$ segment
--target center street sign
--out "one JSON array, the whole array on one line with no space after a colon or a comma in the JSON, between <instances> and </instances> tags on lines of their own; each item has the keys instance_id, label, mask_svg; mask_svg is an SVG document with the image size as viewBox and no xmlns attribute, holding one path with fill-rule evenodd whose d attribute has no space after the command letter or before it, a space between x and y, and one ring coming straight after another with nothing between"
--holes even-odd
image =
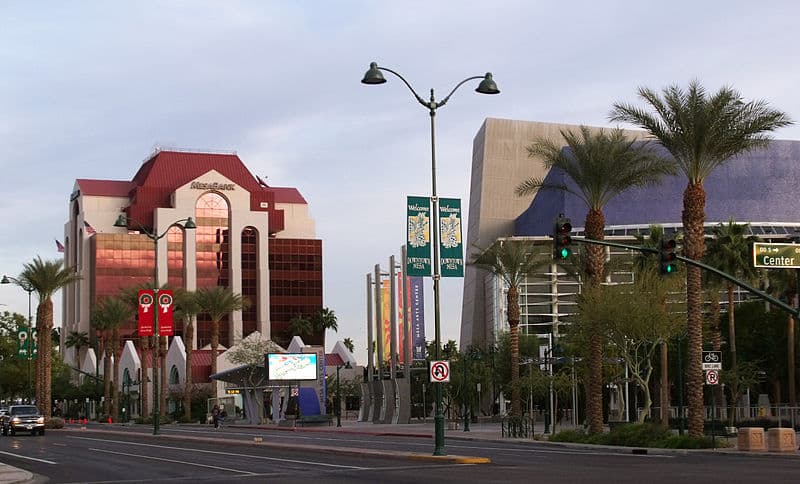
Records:
<instances>
[{"instance_id":1,"label":"center street sign","mask_svg":"<svg viewBox=\"0 0 800 484\"><path fill-rule=\"evenodd\" d=\"M753 245L753 259L754 267L771 268L800 268L800 244L767 243L755 242Z\"/></svg>"}]
</instances>

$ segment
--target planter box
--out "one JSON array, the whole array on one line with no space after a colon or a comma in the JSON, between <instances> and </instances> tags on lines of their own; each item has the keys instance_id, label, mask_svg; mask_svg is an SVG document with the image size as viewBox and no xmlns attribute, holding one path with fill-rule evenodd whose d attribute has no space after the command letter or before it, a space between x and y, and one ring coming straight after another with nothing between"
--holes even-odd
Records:
<instances>
[{"instance_id":1,"label":"planter box","mask_svg":"<svg viewBox=\"0 0 800 484\"><path fill-rule=\"evenodd\" d=\"M792 428L772 428L767 431L767 447L770 452L797 452L798 447L795 430Z\"/></svg>"},{"instance_id":2,"label":"planter box","mask_svg":"<svg viewBox=\"0 0 800 484\"><path fill-rule=\"evenodd\" d=\"M744 427L738 429L737 444L738 451L765 451L765 433L763 428L759 427Z\"/></svg>"}]
</instances>

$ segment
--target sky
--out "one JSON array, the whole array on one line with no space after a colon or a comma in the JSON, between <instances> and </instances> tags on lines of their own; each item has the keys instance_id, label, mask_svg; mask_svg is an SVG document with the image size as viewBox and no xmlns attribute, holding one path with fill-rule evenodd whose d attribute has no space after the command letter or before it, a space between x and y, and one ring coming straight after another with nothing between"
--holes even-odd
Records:
<instances>
[{"instance_id":1,"label":"sky","mask_svg":"<svg viewBox=\"0 0 800 484\"><path fill-rule=\"evenodd\" d=\"M405 196L431 194L431 140L428 114L399 79L388 74L386 85L369 86L359 83L371 61L399 72L425 100L432 89L440 100L464 78L492 72L501 93L492 97L474 93L478 81L466 83L436 114L437 189L440 196L458 198L468 207L473 139L486 117L612 127L607 116L614 101L637 102L636 89L641 86L659 89L697 79L711 91L730 84L747 99L763 99L800 122L800 74L796 34L800 5L792 1L676 1L668 2L497 0L490 2L405 0L401 2L349 1L7 1L0 2L0 164L5 195L0 200L0 273L15 276L34 258L58 259L54 239L62 240L70 195L76 178L129 180L156 148L235 151L250 170L273 186L297 187L306 199L323 243L324 304L338 315L339 331L327 339L353 338L358 359L366 358L366 275L379 263L385 268L405 240ZM458 339L461 314L462 280L442 280L442 340ZM0 309L27 314L27 293L14 286L0 286ZM800 139L799 124L775 132L776 139ZM427 308L427 338L433 339L433 313ZM61 320L59 295L54 300L57 326ZM432 307L431 283L426 280L426 299Z\"/></svg>"}]
</instances>

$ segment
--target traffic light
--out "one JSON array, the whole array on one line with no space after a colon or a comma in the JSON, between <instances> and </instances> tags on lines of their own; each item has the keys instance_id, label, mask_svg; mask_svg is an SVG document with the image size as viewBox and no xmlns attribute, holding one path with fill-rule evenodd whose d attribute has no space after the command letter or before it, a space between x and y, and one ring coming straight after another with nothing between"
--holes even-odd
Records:
<instances>
[{"instance_id":1,"label":"traffic light","mask_svg":"<svg viewBox=\"0 0 800 484\"><path fill-rule=\"evenodd\" d=\"M555 223L553 236L554 240L554 249L553 256L555 260L566 260L572 253L570 246L572 241L571 236L572 227L570 219L559 216Z\"/></svg>"},{"instance_id":2,"label":"traffic light","mask_svg":"<svg viewBox=\"0 0 800 484\"><path fill-rule=\"evenodd\" d=\"M671 275L677 271L676 256L675 251L676 243L674 239L661 240L659 256L660 268L660 275Z\"/></svg>"}]
</instances>

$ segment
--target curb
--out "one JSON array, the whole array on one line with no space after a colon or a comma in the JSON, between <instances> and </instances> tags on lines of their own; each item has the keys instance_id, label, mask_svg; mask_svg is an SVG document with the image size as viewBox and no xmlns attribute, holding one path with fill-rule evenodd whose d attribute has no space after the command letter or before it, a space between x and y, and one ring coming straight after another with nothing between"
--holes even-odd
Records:
<instances>
[{"instance_id":1,"label":"curb","mask_svg":"<svg viewBox=\"0 0 800 484\"><path fill-rule=\"evenodd\" d=\"M340 447L336 448L313 445L277 443L258 441L247 441L235 439L226 439L225 444L253 447L264 447L280 449L292 449L326 453L356 455L360 456L367 455L400 459L427 460L465 464L486 464L491 463L491 459L484 457L455 455L437 456L406 452L368 449L352 447ZM67 432L105 434L146 437L165 440L188 441L219 443L219 439L211 437L204 437L177 435L169 435L161 434L156 436L137 432L133 433L125 431L98 429L63 429Z\"/></svg>"}]
</instances>

